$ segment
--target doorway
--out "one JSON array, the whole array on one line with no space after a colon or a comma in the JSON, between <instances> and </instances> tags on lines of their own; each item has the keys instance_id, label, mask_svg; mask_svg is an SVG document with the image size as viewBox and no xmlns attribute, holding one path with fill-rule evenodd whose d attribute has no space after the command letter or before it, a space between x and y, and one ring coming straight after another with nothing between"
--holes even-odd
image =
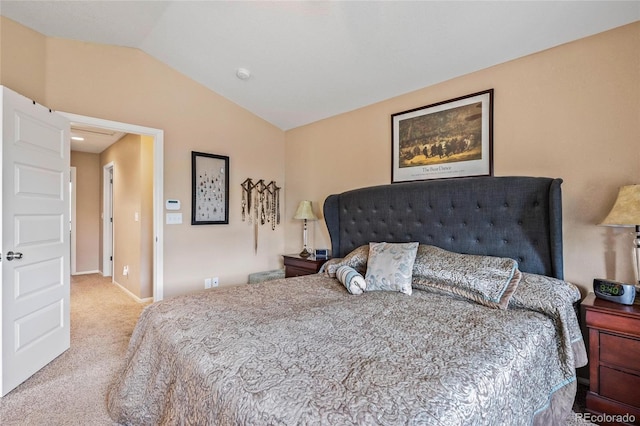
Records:
<instances>
[{"instance_id":1,"label":"doorway","mask_svg":"<svg viewBox=\"0 0 640 426\"><path fill-rule=\"evenodd\" d=\"M103 249L102 272L103 276L113 276L113 257L114 249L113 214L113 173L114 163L110 162L103 167L103 213L102 211L103 225L102 233Z\"/></svg>"},{"instance_id":2,"label":"doorway","mask_svg":"<svg viewBox=\"0 0 640 426\"><path fill-rule=\"evenodd\" d=\"M59 112L73 124L103 128L121 132L143 135L153 138L153 232L153 301L158 301L163 299L163 205L163 130L126 123L118 122L92 117L84 116L71 113ZM103 269L107 264L111 266L111 262L105 263L103 260Z\"/></svg>"}]
</instances>

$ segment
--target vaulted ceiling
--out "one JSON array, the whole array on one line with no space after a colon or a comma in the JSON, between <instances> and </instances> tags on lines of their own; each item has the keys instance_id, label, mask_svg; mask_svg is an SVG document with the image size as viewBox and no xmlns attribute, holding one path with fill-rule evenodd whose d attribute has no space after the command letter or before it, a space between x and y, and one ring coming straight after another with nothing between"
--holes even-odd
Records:
<instances>
[{"instance_id":1,"label":"vaulted ceiling","mask_svg":"<svg viewBox=\"0 0 640 426\"><path fill-rule=\"evenodd\" d=\"M640 20L640 1L312 1L308 2L256 1L57 1L0 0L0 14L48 36L138 48L284 130L299 126L338 114L632 22ZM244 81L236 76L238 68L247 69L251 76Z\"/></svg>"}]
</instances>

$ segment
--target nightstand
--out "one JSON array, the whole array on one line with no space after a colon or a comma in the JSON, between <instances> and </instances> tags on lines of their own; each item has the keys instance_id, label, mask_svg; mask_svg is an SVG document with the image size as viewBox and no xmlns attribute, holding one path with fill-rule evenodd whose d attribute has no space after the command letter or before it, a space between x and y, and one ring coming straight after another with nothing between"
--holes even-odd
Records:
<instances>
[{"instance_id":1,"label":"nightstand","mask_svg":"<svg viewBox=\"0 0 640 426\"><path fill-rule=\"evenodd\" d=\"M627 414L635 416L636 422L640 420L640 305L623 305L596 298L591 292L580 305L585 311L586 325L589 331L589 363L590 385L586 400L587 411L596 414L622 415Z\"/></svg>"},{"instance_id":2,"label":"nightstand","mask_svg":"<svg viewBox=\"0 0 640 426\"><path fill-rule=\"evenodd\" d=\"M304 258L296 254L289 254L284 256L283 254L285 270L285 277L293 277L314 274L318 272L320 268L329 258L316 258L314 255Z\"/></svg>"}]
</instances>

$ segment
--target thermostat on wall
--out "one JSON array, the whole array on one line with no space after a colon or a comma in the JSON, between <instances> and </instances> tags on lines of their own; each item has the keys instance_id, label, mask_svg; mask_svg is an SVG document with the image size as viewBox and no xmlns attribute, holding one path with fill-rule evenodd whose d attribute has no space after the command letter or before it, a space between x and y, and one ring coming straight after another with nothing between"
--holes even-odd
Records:
<instances>
[{"instance_id":1,"label":"thermostat on wall","mask_svg":"<svg viewBox=\"0 0 640 426\"><path fill-rule=\"evenodd\" d=\"M170 199L166 200L166 210L180 210L181 206L180 201L178 200L173 199Z\"/></svg>"}]
</instances>

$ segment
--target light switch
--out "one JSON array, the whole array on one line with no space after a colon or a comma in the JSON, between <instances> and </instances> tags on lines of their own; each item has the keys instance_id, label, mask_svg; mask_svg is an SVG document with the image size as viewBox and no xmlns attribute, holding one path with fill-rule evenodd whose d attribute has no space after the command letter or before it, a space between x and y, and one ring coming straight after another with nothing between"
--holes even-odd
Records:
<instances>
[{"instance_id":1,"label":"light switch","mask_svg":"<svg viewBox=\"0 0 640 426\"><path fill-rule=\"evenodd\" d=\"M166 224L182 224L182 213L166 213Z\"/></svg>"},{"instance_id":2,"label":"light switch","mask_svg":"<svg viewBox=\"0 0 640 426\"><path fill-rule=\"evenodd\" d=\"M137 222L139 221L139 212L136 211L134 214L134 221Z\"/></svg>"}]
</instances>

